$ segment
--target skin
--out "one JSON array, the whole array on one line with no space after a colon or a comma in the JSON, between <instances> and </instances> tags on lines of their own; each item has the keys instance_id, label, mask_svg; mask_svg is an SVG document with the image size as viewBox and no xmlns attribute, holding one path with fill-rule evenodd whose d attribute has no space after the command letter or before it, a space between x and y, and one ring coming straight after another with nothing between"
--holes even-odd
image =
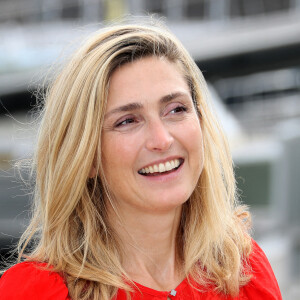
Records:
<instances>
[{"instance_id":1,"label":"skin","mask_svg":"<svg viewBox=\"0 0 300 300\"><path fill-rule=\"evenodd\" d=\"M157 290L169 290L176 287L183 279L182 269L176 256L175 238L179 224L182 205L190 196L196 185L203 168L203 153L202 134L200 122L192 101L189 88L178 66L164 58L148 57L122 66L113 73L110 82L107 107L102 136L102 161L104 170L118 215L113 208L109 205L109 214L111 223L120 239L124 255L122 265L133 281ZM145 176L138 173L141 169L147 166L167 161L178 158L182 163L178 169L155 176Z\"/></svg>"}]
</instances>

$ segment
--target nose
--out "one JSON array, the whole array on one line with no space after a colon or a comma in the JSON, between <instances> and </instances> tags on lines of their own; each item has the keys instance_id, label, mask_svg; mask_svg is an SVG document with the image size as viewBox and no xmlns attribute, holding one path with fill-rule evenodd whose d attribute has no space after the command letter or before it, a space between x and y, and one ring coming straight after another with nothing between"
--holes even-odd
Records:
<instances>
[{"instance_id":1,"label":"nose","mask_svg":"<svg viewBox=\"0 0 300 300\"><path fill-rule=\"evenodd\" d=\"M156 120L158 121L153 121L147 126L147 130L148 132L146 133L147 137L146 142L146 148L151 151L155 151L160 152L166 151L170 148L173 143L174 139L167 128L166 127L161 120Z\"/></svg>"}]
</instances>

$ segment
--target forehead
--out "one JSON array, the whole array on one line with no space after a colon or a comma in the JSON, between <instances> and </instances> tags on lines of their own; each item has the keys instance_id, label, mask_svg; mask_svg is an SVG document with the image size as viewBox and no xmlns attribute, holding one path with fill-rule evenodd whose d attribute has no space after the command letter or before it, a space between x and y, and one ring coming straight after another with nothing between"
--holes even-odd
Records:
<instances>
[{"instance_id":1,"label":"forehead","mask_svg":"<svg viewBox=\"0 0 300 300\"><path fill-rule=\"evenodd\" d=\"M123 65L114 71L110 79L107 107L111 108L116 106L125 104L132 101L145 101L156 100L162 97L162 96L176 92L189 93L189 87L180 68L177 63L170 62L168 59L159 57L146 57L127 64Z\"/></svg>"}]
</instances>

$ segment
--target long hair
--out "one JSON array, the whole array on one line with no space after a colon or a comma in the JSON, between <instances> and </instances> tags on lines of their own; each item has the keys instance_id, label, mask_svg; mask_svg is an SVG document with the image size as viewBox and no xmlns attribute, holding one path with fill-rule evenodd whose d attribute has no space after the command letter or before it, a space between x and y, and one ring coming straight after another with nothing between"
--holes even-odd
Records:
<instances>
[{"instance_id":1,"label":"long hair","mask_svg":"<svg viewBox=\"0 0 300 300\"><path fill-rule=\"evenodd\" d=\"M101 135L111 74L120 66L148 56L162 57L180 66L198 112L203 133L204 153L204 167L195 189L190 198L183 206L181 220L177 236L177 250L182 256L186 277L203 286L211 285L224 294L237 295L240 286L246 284L249 279L246 260L251 250L251 240L247 232L247 212L237 201L235 181L231 157L225 137L210 107L206 83L199 69L181 43L161 24L150 22L142 25L132 24L119 24L99 30L86 40L49 87L46 93L38 139L32 165L35 180L34 213L30 224L20 240L19 249L19 260L23 259L48 263L54 271L64 274L71 298L75 300L94 299L112 299L119 289L130 291L130 281L121 265L121 257L118 239L109 224L105 199L109 198L109 188L106 182L101 163ZM89 178L90 169L96 165L99 175L94 178Z\"/></svg>"}]
</instances>

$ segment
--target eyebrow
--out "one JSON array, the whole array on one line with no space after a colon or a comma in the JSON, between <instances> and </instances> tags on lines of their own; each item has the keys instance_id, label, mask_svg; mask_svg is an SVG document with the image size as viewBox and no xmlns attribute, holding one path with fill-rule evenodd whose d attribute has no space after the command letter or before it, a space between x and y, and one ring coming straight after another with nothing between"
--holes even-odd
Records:
<instances>
[{"instance_id":1,"label":"eyebrow","mask_svg":"<svg viewBox=\"0 0 300 300\"><path fill-rule=\"evenodd\" d=\"M106 118L116 113L133 111L140 110L144 107L143 106L142 104L137 102L132 102L134 103L129 103L125 105L113 109L107 113L106 112L105 118ZM188 94L184 92L175 92L164 96L159 99L159 103L161 104L165 104L175 99L180 97L184 97L188 96Z\"/></svg>"}]
</instances>

